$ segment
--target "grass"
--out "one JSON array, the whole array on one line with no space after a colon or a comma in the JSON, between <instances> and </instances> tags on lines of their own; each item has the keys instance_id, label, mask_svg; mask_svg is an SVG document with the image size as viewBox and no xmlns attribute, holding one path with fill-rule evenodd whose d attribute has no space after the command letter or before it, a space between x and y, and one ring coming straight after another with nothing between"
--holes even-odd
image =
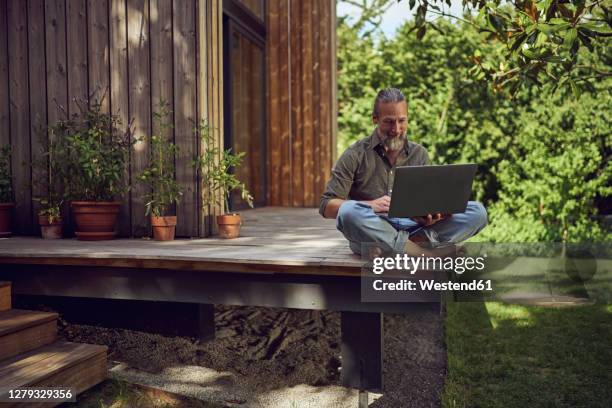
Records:
<instances>
[{"instance_id":1,"label":"grass","mask_svg":"<svg viewBox=\"0 0 612 408\"><path fill-rule=\"evenodd\" d=\"M61 408L163 408L220 408L220 405L204 402L193 398L185 397L146 387L141 386L116 379L109 379L78 396L76 403L64 403Z\"/></svg>"},{"instance_id":2,"label":"grass","mask_svg":"<svg viewBox=\"0 0 612 408\"><path fill-rule=\"evenodd\" d=\"M445 335L448 352L448 370L442 402L446 408L465 407L612 407L612 305L598 305L557 308L511 305L495 302L455 302L447 304L447 317L445 325Z\"/></svg>"}]
</instances>

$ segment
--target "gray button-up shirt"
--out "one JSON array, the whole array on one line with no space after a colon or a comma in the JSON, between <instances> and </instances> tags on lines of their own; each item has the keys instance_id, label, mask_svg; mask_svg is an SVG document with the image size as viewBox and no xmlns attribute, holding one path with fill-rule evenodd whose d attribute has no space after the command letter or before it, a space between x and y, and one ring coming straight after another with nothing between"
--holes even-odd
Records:
<instances>
[{"instance_id":1,"label":"gray button-up shirt","mask_svg":"<svg viewBox=\"0 0 612 408\"><path fill-rule=\"evenodd\" d=\"M371 135L353 144L343 153L334 166L330 180L320 202L319 211L322 216L329 200L335 198L357 200L372 200L391 193L395 172L395 166L413 166L429 164L429 158L426 149L419 144L409 141L397 158L394 167L386 156L384 147L375 130Z\"/></svg>"}]
</instances>

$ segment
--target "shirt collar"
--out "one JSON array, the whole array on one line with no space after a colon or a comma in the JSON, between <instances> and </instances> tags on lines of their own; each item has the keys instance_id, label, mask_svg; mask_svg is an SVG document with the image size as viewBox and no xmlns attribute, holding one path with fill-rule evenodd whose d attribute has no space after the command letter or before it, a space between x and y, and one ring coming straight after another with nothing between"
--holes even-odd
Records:
<instances>
[{"instance_id":1,"label":"shirt collar","mask_svg":"<svg viewBox=\"0 0 612 408\"><path fill-rule=\"evenodd\" d=\"M374 129L374 130L370 136L369 146L370 150L374 150L377 146L382 145L382 142L379 137L376 129Z\"/></svg>"}]
</instances>

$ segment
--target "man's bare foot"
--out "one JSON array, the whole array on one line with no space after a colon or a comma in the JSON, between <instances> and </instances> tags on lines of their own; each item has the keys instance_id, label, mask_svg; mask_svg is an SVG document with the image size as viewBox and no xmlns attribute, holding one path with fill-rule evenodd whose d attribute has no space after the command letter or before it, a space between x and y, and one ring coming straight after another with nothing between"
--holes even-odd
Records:
<instances>
[{"instance_id":1,"label":"man's bare foot","mask_svg":"<svg viewBox=\"0 0 612 408\"><path fill-rule=\"evenodd\" d=\"M375 245L368 248L368 250L367 259L371 261L384 255L384 251L379 247Z\"/></svg>"},{"instance_id":2,"label":"man's bare foot","mask_svg":"<svg viewBox=\"0 0 612 408\"><path fill-rule=\"evenodd\" d=\"M415 243L422 244L428 243L430 242L428 238L423 234L414 234L416 235L411 235L409 238L409 240Z\"/></svg>"},{"instance_id":3,"label":"man's bare foot","mask_svg":"<svg viewBox=\"0 0 612 408\"><path fill-rule=\"evenodd\" d=\"M455 256L457 253L457 248L454 244L437 247L432 247L429 245L421 243L421 244L411 241L407 241L405 247L405 254L412 256L419 256L423 255L427 257L436 257Z\"/></svg>"}]
</instances>

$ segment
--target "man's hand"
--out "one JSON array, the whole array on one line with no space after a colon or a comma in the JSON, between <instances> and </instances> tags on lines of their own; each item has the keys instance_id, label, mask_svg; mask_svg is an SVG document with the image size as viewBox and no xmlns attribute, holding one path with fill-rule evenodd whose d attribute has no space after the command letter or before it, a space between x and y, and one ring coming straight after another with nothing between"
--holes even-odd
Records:
<instances>
[{"instance_id":1,"label":"man's hand","mask_svg":"<svg viewBox=\"0 0 612 408\"><path fill-rule=\"evenodd\" d=\"M423 226L429 226L434 224L442 220L447 218L452 217L452 214L447 214L447 215L439 213L435 213L437 214L429 214L425 216L421 217L412 217L412 220Z\"/></svg>"},{"instance_id":2,"label":"man's hand","mask_svg":"<svg viewBox=\"0 0 612 408\"><path fill-rule=\"evenodd\" d=\"M391 197L387 195L378 198L370 201L365 201L366 204L370 205L375 213L384 213L389 211L390 201L391 201Z\"/></svg>"}]
</instances>

